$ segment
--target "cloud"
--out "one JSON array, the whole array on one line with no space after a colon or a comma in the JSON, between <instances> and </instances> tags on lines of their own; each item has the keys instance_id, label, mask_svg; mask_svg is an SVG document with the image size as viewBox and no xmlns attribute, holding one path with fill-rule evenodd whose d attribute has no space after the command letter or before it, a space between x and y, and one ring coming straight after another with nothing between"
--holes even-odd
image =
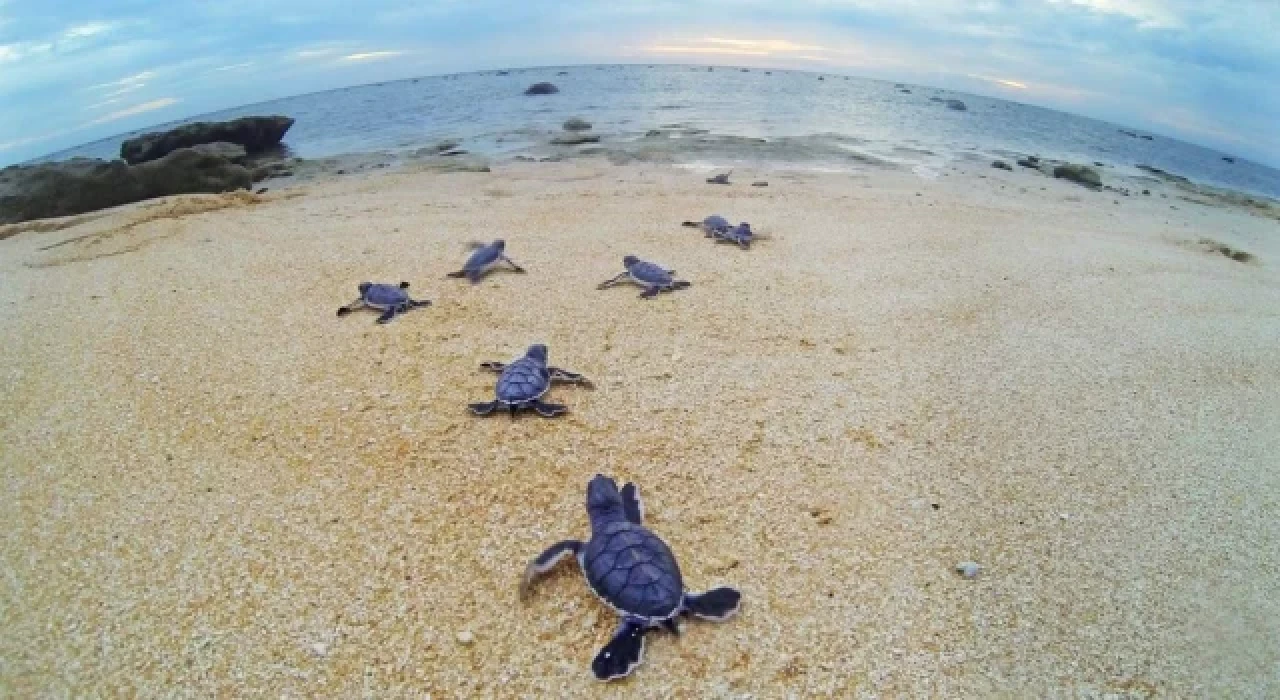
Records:
<instances>
[{"instance_id":1,"label":"cloud","mask_svg":"<svg viewBox=\"0 0 1280 700\"><path fill-rule=\"evenodd\" d=\"M70 27L63 32L61 36L63 40L73 40L86 38L112 31L118 27L118 23L110 22L91 22Z\"/></svg>"},{"instance_id":2,"label":"cloud","mask_svg":"<svg viewBox=\"0 0 1280 700\"><path fill-rule=\"evenodd\" d=\"M100 124L163 109L171 106L180 102L178 98L167 97L154 100L108 114L88 122L85 126Z\"/></svg>"},{"instance_id":3,"label":"cloud","mask_svg":"<svg viewBox=\"0 0 1280 700\"><path fill-rule=\"evenodd\" d=\"M357 53L346 55L338 60L345 62L360 62L381 60L398 56L404 55L404 51L384 50L382 51L377 51Z\"/></svg>"},{"instance_id":4,"label":"cloud","mask_svg":"<svg viewBox=\"0 0 1280 700\"><path fill-rule=\"evenodd\" d=\"M827 47L804 43L798 43L784 39L756 39L713 37L704 37L673 44L664 43L641 47L641 51L650 53L663 54L748 56L764 57L778 55L787 55L804 60L827 61L827 57L816 56L811 53L831 51ZM796 52L807 52L800 55Z\"/></svg>"}]
</instances>

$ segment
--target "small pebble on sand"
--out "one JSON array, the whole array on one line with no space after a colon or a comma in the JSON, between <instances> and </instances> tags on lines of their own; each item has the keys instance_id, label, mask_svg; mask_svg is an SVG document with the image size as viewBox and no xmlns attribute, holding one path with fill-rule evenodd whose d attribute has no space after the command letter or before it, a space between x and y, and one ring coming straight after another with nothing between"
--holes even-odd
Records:
<instances>
[{"instance_id":1,"label":"small pebble on sand","mask_svg":"<svg viewBox=\"0 0 1280 700\"><path fill-rule=\"evenodd\" d=\"M469 646L474 643L475 639L473 633L468 630L462 630L457 635L457 639L458 643L464 646Z\"/></svg>"},{"instance_id":2,"label":"small pebble on sand","mask_svg":"<svg viewBox=\"0 0 1280 700\"><path fill-rule=\"evenodd\" d=\"M975 562L969 561L958 563L955 567L956 572L967 579L972 579L977 577L981 571L982 567Z\"/></svg>"}]
</instances>

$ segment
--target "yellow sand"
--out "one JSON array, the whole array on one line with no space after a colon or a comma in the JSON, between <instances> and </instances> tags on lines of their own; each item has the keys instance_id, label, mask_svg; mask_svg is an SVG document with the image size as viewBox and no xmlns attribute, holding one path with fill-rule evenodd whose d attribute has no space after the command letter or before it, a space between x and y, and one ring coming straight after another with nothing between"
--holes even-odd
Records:
<instances>
[{"instance_id":1,"label":"yellow sand","mask_svg":"<svg viewBox=\"0 0 1280 700\"><path fill-rule=\"evenodd\" d=\"M769 188L705 186L700 172L588 162L499 166L490 174L405 173L343 179L291 192L171 200L19 233L0 243L0 480L0 696L11 697L731 697L756 696L1266 697L1280 694L1280 233L1275 221L1176 199L1091 192L1035 175L976 167L927 182L905 172L855 175L735 171L735 180L769 179ZM616 623L567 562L520 605L516 585L528 559L559 538L587 535L583 487L597 471L640 483L651 526L673 546L691 589L736 583L746 596L740 616L725 624L687 622L683 638L651 634L644 664L628 682L602 688L588 665ZM476 365L514 357L533 341L549 343L553 363L594 377L597 389L555 388L550 398L572 407L564 419L471 417L464 405L491 397L493 378ZM362 280L401 281L436 304L377 327L372 313L334 317ZM628 252L672 265L693 287L646 302L630 287L595 292ZM443 277L465 259L465 241L503 236L528 275L496 273L478 287ZM718 211L772 236L748 252L713 244L678 222ZM1203 237L1258 256L1243 264L1207 249ZM973 581L952 571L967 559L984 567Z\"/></svg>"}]
</instances>

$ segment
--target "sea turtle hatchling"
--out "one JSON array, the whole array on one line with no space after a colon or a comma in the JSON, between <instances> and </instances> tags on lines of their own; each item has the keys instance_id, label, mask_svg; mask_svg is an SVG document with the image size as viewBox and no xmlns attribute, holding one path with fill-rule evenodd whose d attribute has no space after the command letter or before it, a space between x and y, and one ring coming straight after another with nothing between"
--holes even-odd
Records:
<instances>
[{"instance_id":1,"label":"sea turtle hatchling","mask_svg":"<svg viewBox=\"0 0 1280 700\"><path fill-rule=\"evenodd\" d=\"M461 270L450 273L446 276L453 278L460 278L465 277L473 284L477 284L486 273L501 263L505 263L518 273L522 273L526 271L505 255L505 241L500 238L488 244L473 244L475 250L466 262Z\"/></svg>"},{"instance_id":2,"label":"sea turtle hatchling","mask_svg":"<svg viewBox=\"0 0 1280 700\"><path fill-rule=\"evenodd\" d=\"M651 298L663 291L673 291L689 287L692 283L674 278L675 272L657 264L641 260L635 255L626 255L623 260L625 270L613 278L598 285L597 289L603 290L625 281L631 281L646 289L640 294L640 298Z\"/></svg>"},{"instance_id":3,"label":"sea turtle hatchling","mask_svg":"<svg viewBox=\"0 0 1280 700\"><path fill-rule=\"evenodd\" d=\"M744 249L748 249L756 236L747 222L743 222L738 225L715 230L710 235L716 239L716 242L724 242L733 243Z\"/></svg>"},{"instance_id":4,"label":"sea turtle hatchling","mask_svg":"<svg viewBox=\"0 0 1280 700\"><path fill-rule=\"evenodd\" d=\"M519 410L531 408L544 417L554 417L567 412L567 407L560 404L546 403L540 400L548 391L553 381L571 382L591 387L590 381L583 375L547 365L548 351L545 345L535 344L530 346L525 354L510 364L495 362L485 362L480 366L484 369L500 373L495 390L496 397L495 401L469 404L470 411L478 415L488 415L500 407L506 407L513 419Z\"/></svg>"},{"instance_id":5,"label":"sea turtle hatchling","mask_svg":"<svg viewBox=\"0 0 1280 700\"><path fill-rule=\"evenodd\" d=\"M430 306L431 301L411 299L407 291L410 283L402 282L397 285L365 282L358 285L360 296L354 301L337 309L337 316L343 316L361 308L368 308L383 311L376 321L380 324L384 324L392 320L396 315L415 308Z\"/></svg>"},{"instance_id":6,"label":"sea turtle hatchling","mask_svg":"<svg viewBox=\"0 0 1280 700\"><path fill-rule=\"evenodd\" d=\"M730 228L732 224L725 218L718 215L710 215L700 222L694 221L685 221L681 224L686 227L698 228L703 231L705 237L710 237L714 235L714 232Z\"/></svg>"},{"instance_id":7,"label":"sea turtle hatchling","mask_svg":"<svg viewBox=\"0 0 1280 700\"><path fill-rule=\"evenodd\" d=\"M527 600L533 581L570 555L575 556L592 592L622 618L612 639L597 654L592 663L592 671L597 679L606 681L628 676L640 663L643 656L645 635L650 628L663 627L679 635L678 619L685 614L712 621L724 621L738 611L741 593L733 587L720 587L701 593L690 593L685 588L677 562L666 543L643 525L643 507L635 484L625 483L620 492L613 478L597 474L588 484L586 503L592 534L588 541L564 540L552 545L528 564L520 585L520 597Z\"/></svg>"}]
</instances>

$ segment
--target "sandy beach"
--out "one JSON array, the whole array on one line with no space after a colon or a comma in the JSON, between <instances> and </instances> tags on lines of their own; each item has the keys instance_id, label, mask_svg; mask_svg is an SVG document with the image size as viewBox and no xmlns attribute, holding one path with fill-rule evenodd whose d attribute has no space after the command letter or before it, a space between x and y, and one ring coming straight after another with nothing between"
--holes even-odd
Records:
<instances>
[{"instance_id":1,"label":"sandy beach","mask_svg":"<svg viewBox=\"0 0 1280 700\"><path fill-rule=\"evenodd\" d=\"M0 316L4 331L0 411L0 619L0 697L1276 697L1280 683L1280 222L1240 209L1187 202L1169 184L1150 184L1152 196L1123 197L1032 174L963 165L932 181L900 170L851 175L736 170L734 187L704 185L701 171L591 161L498 164L490 174L382 171L251 194L168 198L61 224L0 230ZM554 540L588 535L583 489L597 471L639 483L650 526L671 544L692 590L733 583L744 591L743 611L728 623L687 622L683 637L652 633L643 666L627 681L604 687L590 676L590 661L616 624L568 561L520 603L516 586L527 561ZM510 360L535 341L549 344L552 363L591 376L597 388L556 387L549 398L571 407L562 419L472 417L466 403L491 399L494 379L478 363ZM377 326L371 312L335 317L364 280L409 283L434 305ZM630 252L674 267L693 287L646 302L633 287L596 291ZM443 277L466 259L466 242L501 237L528 275L496 272L478 286ZM748 222L769 237L747 251L712 243L679 222L713 213ZM1205 238L1255 256L1242 263L1211 249ZM971 581L953 571L961 560L983 566Z\"/></svg>"}]
</instances>

